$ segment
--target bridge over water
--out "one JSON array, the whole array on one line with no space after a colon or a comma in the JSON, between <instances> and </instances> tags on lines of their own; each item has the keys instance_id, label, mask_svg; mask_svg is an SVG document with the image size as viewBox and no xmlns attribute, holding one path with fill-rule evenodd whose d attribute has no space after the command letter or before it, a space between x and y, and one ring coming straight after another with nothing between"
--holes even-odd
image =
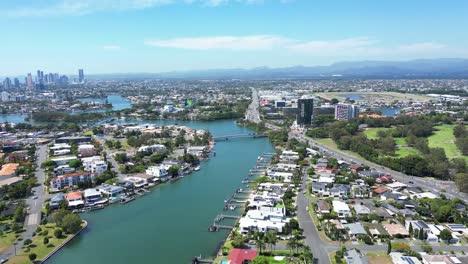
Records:
<instances>
[{"instance_id":1,"label":"bridge over water","mask_svg":"<svg viewBox=\"0 0 468 264\"><path fill-rule=\"evenodd\" d=\"M264 133L248 133L246 134L233 134L217 136L212 137L213 140L226 140L238 138L256 138L267 137L268 135Z\"/></svg>"}]
</instances>

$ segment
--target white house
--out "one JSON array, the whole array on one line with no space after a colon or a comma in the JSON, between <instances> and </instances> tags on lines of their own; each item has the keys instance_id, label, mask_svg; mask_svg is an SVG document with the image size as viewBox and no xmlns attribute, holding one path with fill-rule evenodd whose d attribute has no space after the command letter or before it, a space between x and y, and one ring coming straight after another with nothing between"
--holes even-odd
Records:
<instances>
[{"instance_id":1,"label":"white house","mask_svg":"<svg viewBox=\"0 0 468 264\"><path fill-rule=\"evenodd\" d=\"M81 160L85 171L92 172L92 173L101 174L105 171L107 170L107 165L103 159L99 156L91 156L93 157L82 158Z\"/></svg>"},{"instance_id":2,"label":"white house","mask_svg":"<svg viewBox=\"0 0 468 264\"><path fill-rule=\"evenodd\" d=\"M339 218L344 218L350 216L352 216L352 214L351 210L347 204L341 201L334 200L333 202L332 200L333 210L337 214Z\"/></svg>"},{"instance_id":3,"label":"white house","mask_svg":"<svg viewBox=\"0 0 468 264\"><path fill-rule=\"evenodd\" d=\"M242 234L245 234L251 231L267 232L271 230L281 233L283 229L285 224L290 220L286 218L286 209L282 208L262 206L255 210L249 210L246 215L246 216L241 218L239 222L239 227Z\"/></svg>"},{"instance_id":4,"label":"white house","mask_svg":"<svg viewBox=\"0 0 468 264\"><path fill-rule=\"evenodd\" d=\"M155 144L157 145L145 146L141 146L138 150L138 152L160 152L165 151L166 147L165 146L160 144Z\"/></svg>"},{"instance_id":5,"label":"white house","mask_svg":"<svg viewBox=\"0 0 468 264\"><path fill-rule=\"evenodd\" d=\"M168 172L165 167L165 166L160 165L158 166L151 166L146 170L146 174L150 175L157 178L162 182L168 180L169 176Z\"/></svg>"}]
</instances>

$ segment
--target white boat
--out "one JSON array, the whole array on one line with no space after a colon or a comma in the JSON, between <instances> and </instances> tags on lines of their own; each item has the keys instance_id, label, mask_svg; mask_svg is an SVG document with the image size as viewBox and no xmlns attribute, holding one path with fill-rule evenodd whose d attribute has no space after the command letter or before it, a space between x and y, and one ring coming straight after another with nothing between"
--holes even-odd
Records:
<instances>
[{"instance_id":1,"label":"white boat","mask_svg":"<svg viewBox=\"0 0 468 264\"><path fill-rule=\"evenodd\" d=\"M199 171L200 170L200 166L198 166L194 168L195 171Z\"/></svg>"}]
</instances>

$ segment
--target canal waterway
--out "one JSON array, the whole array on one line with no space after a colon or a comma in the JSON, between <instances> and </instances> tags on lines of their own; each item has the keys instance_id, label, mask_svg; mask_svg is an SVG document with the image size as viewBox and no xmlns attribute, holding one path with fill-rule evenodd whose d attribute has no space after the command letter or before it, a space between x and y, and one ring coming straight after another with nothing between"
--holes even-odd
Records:
<instances>
[{"instance_id":1,"label":"canal waterway","mask_svg":"<svg viewBox=\"0 0 468 264\"><path fill-rule=\"evenodd\" d=\"M206 231L216 216L223 213L224 199L230 198L237 188L242 187L241 181L246 178L250 169L256 164L257 157L265 152L272 152L273 148L267 138L245 138L218 142L214 149L217 155L201 165L201 170L193 173L174 183L167 183L154 187L149 194L125 205L115 204L102 210L90 212L81 216L89 222L88 228L50 259L46 264L79 264L84 263L91 264L114 263L112 264L143 263L188 264L195 255L211 256L219 243L227 237L227 230L213 233ZM184 125L197 129L209 130L213 136L230 134L251 133L249 129L237 126L232 120L211 122L177 121L178 125ZM161 122L151 122L157 124L172 124L176 122L167 121Z\"/></svg>"},{"instance_id":2,"label":"canal waterway","mask_svg":"<svg viewBox=\"0 0 468 264\"><path fill-rule=\"evenodd\" d=\"M84 102L93 102L104 103L107 98L108 103L112 104L112 110L116 111L131 108L131 104L130 100L119 95L110 95L105 98L80 98L77 100ZM0 123L6 122L13 123L21 123L40 124L40 122L35 122L32 120L28 121L24 120L29 116L26 114L0 114ZM73 112L76 113L99 112L104 112L109 110L91 110L89 111L85 111Z\"/></svg>"}]
</instances>

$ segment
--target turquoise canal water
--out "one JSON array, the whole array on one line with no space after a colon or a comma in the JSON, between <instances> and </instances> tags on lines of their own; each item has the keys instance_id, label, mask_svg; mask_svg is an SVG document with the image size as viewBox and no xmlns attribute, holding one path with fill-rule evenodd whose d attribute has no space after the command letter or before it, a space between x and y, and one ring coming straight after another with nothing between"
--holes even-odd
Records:
<instances>
[{"instance_id":1,"label":"turquoise canal water","mask_svg":"<svg viewBox=\"0 0 468 264\"><path fill-rule=\"evenodd\" d=\"M115 111L131 108L131 104L130 100L119 95L110 95L105 98L80 98L77 100L84 102L91 102L104 103L107 98L108 103L112 104L112 110L117 110Z\"/></svg>"},{"instance_id":2,"label":"turquoise canal water","mask_svg":"<svg viewBox=\"0 0 468 264\"><path fill-rule=\"evenodd\" d=\"M117 110L115 111L131 108L131 101L119 95L109 95L107 97L108 102L112 104L112 110ZM28 115L26 114L0 114L0 123L6 122L13 123L25 123L23 122L34 124L36 123L33 121L25 121ZM95 102L104 103L106 98L81 98L80 101L87 102ZM78 112L76 113L95 112L104 112L107 110L97 110L95 111L86 111Z\"/></svg>"},{"instance_id":3,"label":"turquoise canal water","mask_svg":"<svg viewBox=\"0 0 468 264\"><path fill-rule=\"evenodd\" d=\"M130 203L124 205L116 204L99 211L90 212L81 216L89 222L88 228L50 259L46 264L99 264L110 263L114 264L143 263L178 264L191 263L192 258L201 254L204 257L212 255L220 242L226 238L227 231L211 233L206 230L217 215L223 212L224 199L231 197L235 190L243 185L241 181L246 178L249 170L255 165L258 156L264 152L272 152L273 148L267 138L226 140L218 142L214 149L217 155L201 165L201 170L193 173L174 183L167 183L154 187L150 193ZM237 126L233 120L210 122L186 122L176 121L180 125L186 125L196 129L208 129L214 136L221 135L253 132L251 130ZM170 124L174 122L167 121L163 124ZM163 122L152 122L160 124Z\"/></svg>"}]
</instances>

